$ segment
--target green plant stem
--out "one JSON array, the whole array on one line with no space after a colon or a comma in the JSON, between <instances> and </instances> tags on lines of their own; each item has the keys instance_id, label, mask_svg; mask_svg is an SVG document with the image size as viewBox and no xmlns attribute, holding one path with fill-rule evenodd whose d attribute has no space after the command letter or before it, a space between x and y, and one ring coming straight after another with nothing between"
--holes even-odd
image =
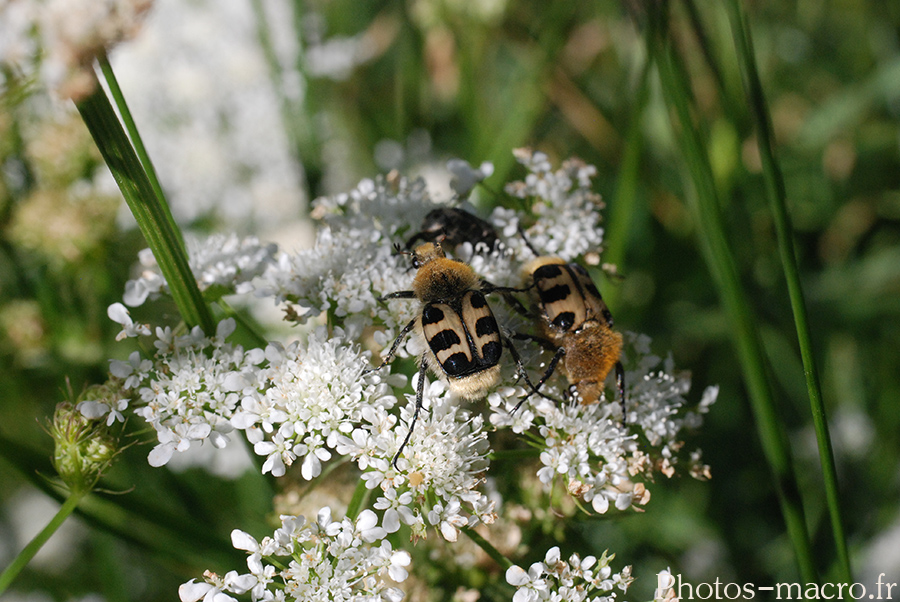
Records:
<instances>
[{"instance_id":1,"label":"green plant stem","mask_svg":"<svg viewBox=\"0 0 900 602\"><path fill-rule=\"evenodd\" d=\"M361 478L355 489L347 510L347 517L355 520L366 504L371 492L366 486L366 482Z\"/></svg>"},{"instance_id":2,"label":"green plant stem","mask_svg":"<svg viewBox=\"0 0 900 602\"><path fill-rule=\"evenodd\" d=\"M113 70L106 54L99 56L99 63L104 77L132 144L157 198L165 211L169 222L174 230L178 235L183 249L184 242L170 209L155 169L143 142Z\"/></svg>"},{"instance_id":3,"label":"green plant stem","mask_svg":"<svg viewBox=\"0 0 900 602\"><path fill-rule=\"evenodd\" d=\"M513 563L483 537L473 529L469 527L462 527L461 530L466 536L483 550L489 556L497 562L504 571L513 566Z\"/></svg>"},{"instance_id":4,"label":"green plant stem","mask_svg":"<svg viewBox=\"0 0 900 602\"><path fill-rule=\"evenodd\" d=\"M652 56L648 55L641 74L633 111L625 138L624 152L613 202L611 204L604 243L605 247L603 257L605 261L619 267L624 262L628 238L634 216L636 210L644 136L642 131L644 111L649 97L649 75L653 64ZM614 314L621 287L610 287L603 293Z\"/></svg>"},{"instance_id":5,"label":"green plant stem","mask_svg":"<svg viewBox=\"0 0 900 602\"><path fill-rule=\"evenodd\" d=\"M726 235L711 167L691 112L691 95L687 75L681 62L664 35L651 37L651 46L655 55L665 99L677 116L677 133L694 188L694 193L686 196L698 222L701 245L729 319L739 358L748 388L758 433L766 459L774 476L774 483L789 536L793 545L801 576L806 583L818 583L807 525L786 434L776 410L763 351L754 318L741 284L733 255Z\"/></svg>"},{"instance_id":6,"label":"green plant stem","mask_svg":"<svg viewBox=\"0 0 900 602\"><path fill-rule=\"evenodd\" d=\"M739 96L736 91L731 90L727 84L722 68L716 57L721 55L720 49L715 48L705 28L695 0L682 0L685 9L700 50L714 82L720 99L720 103L729 120L736 124L746 121L745 113L740 102Z\"/></svg>"},{"instance_id":7,"label":"green plant stem","mask_svg":"<svg viewBox=\"0 0 900 602\"><path fill-rule=\"evenodd\" d=\"M817 367L813 351L806 308L794 246L791 222L787 209L784 179L775 152L770 116L757 69L750 30L738 0L729 0L728 7L734 41L752 116L755 122L765 188L773 214L781 257L792 308L804 370L826 492L826 497L836 549L841 578L845 584L851 582L852 575L849 555L841 512L838 482L832 446Z\"/></svg>"},{"instance_id":8,"label":"green plant stem","mask_svg":"<svg viewBox=\"0 0 900 602\"><path fill-rule=\"evenodd\" d=\"M250 0L255 20L256 32L263 54L272 86L278 97L282 123L284 127L292 153L297 174L306 186L306 176L303 166L303 158L309 160L313 148L318 144L309 125L314 120L304 117L301 105L290 98L286 92L282 66L274 45L265 9L265 3L261 0ZM298 44L302 47L304 41L300 38L298 30ZM308 210L308 203L304 205L304 210ZM300 10L299 6L295 6L293 10ZM309 95L305 92L303 98Z\"/></svg>"},{"instance_id":9,"label":"green plant stem","mask_svg":"<svg viewBox=\"0 0 900 602\"><path fill-rule=\"evenodd\" d=\"M73 512L85 494L84 492L72 492L62 505L57 513L51 520L26 546L16 557L13 561L0 575L0 595L4 592L42 547Z\"/></svg>"},{"instance_id":10,"label":"green plant stem","mask_svg":"<svg viewBox=\"0 0 900 602\"><path fill-rule=\"evenodd\" d=\"M90 525L147 550L167 562L190 563L197 554L215 555L222 566L228 566L228 562L241 561L242 557L231 549L228 542L191 518L173 511L165 506L146 501L137 496L123 495L104 496L101 492L110 489L102 479L94 489L96 494L83 498L75 513ZM0 456L21 472L22 477L34 487L61 504L67 499L62 491L42 475L49 474L54 470L48 458L42 453L7 438L0 432Z\"/></svg>"},{"instance_id":11,"label":"green plant stem","mask_svg":"<svg viewBox=\"0 0 900 602\"><path fill-rule=\"evenodd\" d=\"M192 274L180 236L170 219L170 214L162 201L157 197L147 175L99 82L95 80L95 91L88 97L76 103L78 109L105 161L116 181L169 286L170 291L183 319L189 327L200 326L206 334L215 332L215 323Z\"/></svg>"}]
</instances>

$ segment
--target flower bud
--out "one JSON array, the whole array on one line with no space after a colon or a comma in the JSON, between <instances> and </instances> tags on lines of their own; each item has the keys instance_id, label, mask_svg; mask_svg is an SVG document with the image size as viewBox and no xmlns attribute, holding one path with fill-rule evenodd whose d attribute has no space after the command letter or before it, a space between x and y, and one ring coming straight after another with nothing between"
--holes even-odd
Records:
<instances>
[{"instance_id":1,"label":"flower bud","mask_svg":"<svg viewBox=\"0 0 900 602\"><path fill-rule=\"evenodd\" d=\"M86 418L70 402L63 402L57 405L49 430L55 444L53 465L59 475L72 491L90 491L110 464L118 451L117 440L110 432L104 421Z\"/></svg>"}]
</instances>

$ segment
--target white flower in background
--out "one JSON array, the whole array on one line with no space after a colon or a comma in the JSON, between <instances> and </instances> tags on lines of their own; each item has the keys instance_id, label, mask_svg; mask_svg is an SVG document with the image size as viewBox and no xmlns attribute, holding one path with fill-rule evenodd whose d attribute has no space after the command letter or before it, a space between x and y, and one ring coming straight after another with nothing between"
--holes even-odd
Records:
<instances>
[{"instance_id":1,"label":"white flower in background","mask_svg":"<svg viewBox=\"0 0 900 602\"><path fill-rule=\"evenodd\" d=\"M271 244L262 245L256 237L240 238L233 234L229 235L216 234L202 240L188 237L187 244L190 268L202 293L215 288L217 298L225 294L242 294L251 291L250 281L263 273L272 261L278 246ZM142 305L148 298L155 299L163 292L168 293L168 286L150 249L144 249L138 254L142 270L140 278L126 282L124 300L126 304L133 307Z\"/></svg>"},{"instance_id":2,"label":"white flower in background","mask_svg":"<svg viewBox=\"0 0 900 602\"><path fill-rule=\"evenodd\" d=\"M567 561L561 559L559 547L553 547L547 552L543 561L532 564L527 571L515 565L509 568L506 573L506 581L518 589L513 598L513 602L534 602L546 600L556 602L601 602L615 599L617 590L624 593L632 581L631 568L626 566L620 573L613 573L609 565L615 556L604 553L599 559L593 556L588 556L582 559L576 554L571 555Z\"/></svg>"},{"instance_id":3,"label":"white flower in background","mask_svg":"<svg viewBox=\"0 0 900 602\"><path fill-rule=\"evenodd\" d=\"M0 6L0 62L27 73L33 70L40 72L45 84L63 98L71 98L77 101L87 97L94 89L93 63L95 59L118 43L134 36L139 30L145 14L152 5L152 0L51 0L40 2L32 0L3 2Z\"/></svg>"},{"instance_id":4,"label":"white flower in background","mask_svg":"<svg viewBox=\"0 0 900 602\"><path fill-rule=\"evenodd\" d=\"M279 231L287 224L297 223L308 200L303 185L303 167L293 155L281 102L301 103L305 85L292 65L279 74L282 86L276 85L260 43L258 25L251 3L231 0L156 0L139 36L118 48L110 59L161 181L165 186L172 210L179 223L192 223L207 217L238 233ZM297 56L295 45L291 7L282 3L263 3L269 34L285 64Z\"/></svg>"},{"instance_id":5,"label":"white flower in background","mask_svg":"<svg viewBox=\"0 0 900 602\"><path fill-rule=\"evenodd\" d=\"M314 524L301 517L281 516L282 525L273 535L259 542L248 534L236 529L232 534L233 547L248 552L248 573L240 575L234 570L222 578L208 572L204 574L205 582L188 581L178 590L182 602L194 602L198 600L224 600L228 594L240 595L249 591L253 602L290 599L300 601L322 600L325 594L330 601L365 602L376 600L401 601L404 596L403 591L387 585L386 578L398 583L406 580L411 557L406 551L394 551L390 543L383 539L386 533L374 525L376 519L371 511L363 511L355 521L345 517L339 521L334 520L328 507L321 509Z\"/></svg>"},{"instance_id":6,"label":"white flower in background","mask_svg":"<svg viewBox=\"0 0 900 602\"><path fill-rule=\"evenodd\" d=\"M450 184L451 189L457 194L459 198L465 198L469 195L476 185L492 175L494 171L494 167L492 163L488 162L483 162L478 169L473 168L468 162L460 159L452 159L447 162L447 168L453 175Z\"/></svg>"}]
</instances>

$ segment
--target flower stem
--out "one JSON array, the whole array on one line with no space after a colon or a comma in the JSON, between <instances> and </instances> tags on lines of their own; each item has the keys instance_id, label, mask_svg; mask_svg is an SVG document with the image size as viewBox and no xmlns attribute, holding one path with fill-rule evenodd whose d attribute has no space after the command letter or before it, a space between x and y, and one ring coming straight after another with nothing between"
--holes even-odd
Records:
<instances>
[{"instance_id":1,"label":"flower stem","mask_svg":"<svg viewBox=\"0 0 900 602\"><path fill-rule=\"evenodd\" d=\"M313 119L303 113L303 105L292 100L286 92L282 66L276 51L267 17L263 0L251 0L251 7L253 11L257 36L266 64L271 84L279 100L281 118L291 149L297 174L307 186L304 164L313 162L315 150L319 145L312 128ZM297 30L298 44L301 48L305 42L301 39L300 30ZM299 3L294 4L292 11L301 11ZM302 97L306 101L310 94L304 93ZM304 210L308 210L308 203L304 203ZM304 77L308 86L309 80Z\"/></svg>"},{"instance_id":2,"label":"flower stem","mask_svg":"<svg viewBox=\"0 0 900 602\"><path fill-rule=\"evenodd\" d=\"M0 594L2 594L37 553L41 548L59 528L66 519L70 516L84 496L86 492L72 492L62 505L57 513L51 520L26 546L16 557L13 561L0 575Z\"/></svg>"},{"instance_id":3,"label":"flower stem","mask_svg":"<svg viewBox=\"0 0 900 602\"><path fill-rule=\"evenodd\" d=\"M180 235L172 222L164 201L157 197L149 178L99 82L95 81L95 91L89 96L75 104L115 179L140 229L152 251L169 286L171 293L184 321L190 326L200 326L206 334L215 332L215 323L192 274Z\"/></svg>"},{"instance_id":4,"label":"flower stem","mask_svg":"<svg viewBox=\"0 0 900 602\"><path fill-rule=\"evenodd\" d=\"M720 297L731 323L734 340L750 396L750 400L764 454L774 477L774 483L789 536L793 545L801 576L806 583L818 582L806 520L786 433L777 412L756 321L742 286L720 211L720 205L711 167L696 125L692 117L690 83L683 64L667 39L664 23L660 22L661 29L650 35L651 50L655 54L664 96L676 115L673 120L694 188L693 193L686 195L693 214L698 223L701 247L718 289Z\"/></svg>"},{"instance_id":5,"label":"flower stem","mask_svg":"<svg viewBox=\"0 0 900 602\"><path fill-rule=\"evenodd\" d=\"M228 302L221 298L214 302L222 311L227 316L233 318L236 322L251 339L252 337L253 342L258 348L265 349L269 341L247 317L241 312L232 307Z\"/></svg>"},{"instance_id":6,"label":"flower stem","mask_svg":"<svg viewBox=\"0 0 900 602\"><path fill-rule=\"evenodd\" d=\"M370 491L366 486L366 482L361 478L355 489L347 510L347 517L355 520L365 505L370 495Z\"/></svg>"},{"instance_id":7,"label":"flower stem","mask_svg":"<svg viewBox=\"0 0 900 602\"><path fill-rule=\"evenodd\" d=\"M465 534L489 556L499 564L504 571L514 565L513 563L476 531L472 528L468 527L462 527L461 531Z\"/></svg>"},{"instance_id":8,"label":"flower stem","mask_svg":"<svg viewBox=\"0 0 900 602\"><path fill-rule=\"evenodd\" d=\"M840 507L839 489L834 458L818 372L813 352L805 302L795 253L791 222L787 209L784 179L775 152L769 112L757 70L750 30L738 0L730 0L728 7L734 41L752 116L755 120L757 139L766 191L773 214L781 257L791 303L806 380L826 492L826 497L836 549L841 579L848 584L852 576L849 555Z\"/></svg>"}]
</instances>

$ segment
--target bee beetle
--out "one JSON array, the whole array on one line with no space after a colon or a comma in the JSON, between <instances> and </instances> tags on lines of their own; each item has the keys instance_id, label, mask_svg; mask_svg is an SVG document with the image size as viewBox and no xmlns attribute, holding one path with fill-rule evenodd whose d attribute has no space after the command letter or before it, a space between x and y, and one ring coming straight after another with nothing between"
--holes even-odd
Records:
<instances>
[{"instance_id":1,"label":"bee beetle","mask_svg":"<svg viewBox=\"0 0 900 602\"><path fill-rule=\"evenodd\" d=\"M407 249L412 249L415 243L419 241L432 242L440 241L454 248L465 242L470 242L475 247L482 243L490 250L493 250L498 241L497 233L491 224L473 214L458 208L450 207L444 207L431 210L423 220L420 231L411 237L407 242Z\"/></svg>"},{"instance_id":2,"label":"bee beetle","mask_svg":"<svg viewBox=\"0 0 900 602\"><path fill-rule=\"evenodd\" d=\"M376 370L390 362L401 343L414 328L427 344L420 361L415 410L409 431L391 463L395 466L400 454L408 443L422 406L425 373L427 369L444 378L452 392L466 399L474 399L484 396L488 388L496 384L501 376L499 362L504 344L508 347L516 363L518 374L522 375L533 390L517 352L511 342L503 336L485 295L494 292L506 293L508 289L494 286L482 280L469 265L446 257L439 242L426 242L410 252L413 267L418 269L410 291L398 291L384 296L379 300L400 299L418 299L421 304L420 314L405 326L393 343L386 357Z\"/></svg>"},{"instance_id":3,"label":"bee beetle","mask_svg":"<svg viewBox=\"0 0 900 602\"><path fill-rule=\"evenodd\" d=\"M624 421L625 413L625 390L624 371L620 358L623 340L621 334L612 330L613 319L597 288L584 267L555 257L538 257L525 265L524 271L527 287L531 289L541 336L517 335L518 338L529 338L556 352L537 385L538 389L552 374L561 360L571 386L584 404L598 403L603 391L604 381L611 370L615 368L617 387L620 393Z\"/></svg>"}]
</instances>

